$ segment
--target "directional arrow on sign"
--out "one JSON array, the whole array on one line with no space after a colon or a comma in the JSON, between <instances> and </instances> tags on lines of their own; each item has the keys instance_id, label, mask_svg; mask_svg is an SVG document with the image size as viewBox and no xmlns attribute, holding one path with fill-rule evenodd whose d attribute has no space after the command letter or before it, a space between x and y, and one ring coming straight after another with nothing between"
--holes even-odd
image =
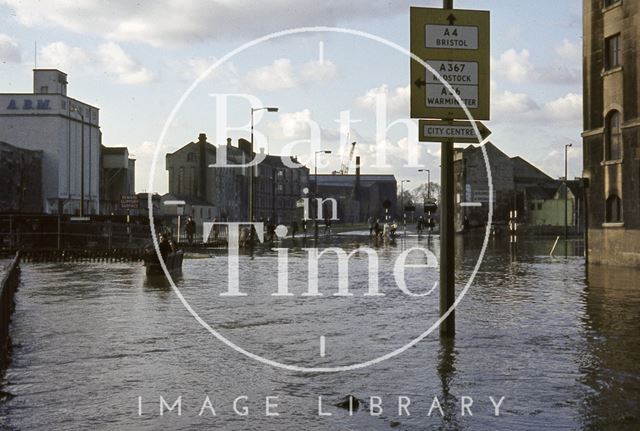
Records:
<instances>
[{"instance_id":1,"label":"directional arrow on sign","mask_svg":"<svg viewBox=\"0 0 640 431\"><path fill-rule=\"evenodd\" d=\"M454 25L455 21L456 21L456 17L452 14L450 14L447 18L449 25Z\"/></svg>"},{"instance_id":2,"label":"directional arrow on sign","mask_svg":"<svg viewBox=\"0 0 640 431\"><path fill-rule=\"evenodd\" d=\"M421 78L419 78L413 83L419 88L425 87L424 86L428 83Z\"/></svg>"},{"instance_id":3,"label":"directional arrow on sign","mask_svg":"<svg viewBox=\"0 0 640 431\"><path fill-rule=\"evenodd\" d=\"M481 122L475 122L482 139L479 141L471 122L467 121L424 120L419 120L419 142L436 142L449 141L459 143L473 143L478 144L484 141L492 132Z\"/></svg>"}]
</instances>

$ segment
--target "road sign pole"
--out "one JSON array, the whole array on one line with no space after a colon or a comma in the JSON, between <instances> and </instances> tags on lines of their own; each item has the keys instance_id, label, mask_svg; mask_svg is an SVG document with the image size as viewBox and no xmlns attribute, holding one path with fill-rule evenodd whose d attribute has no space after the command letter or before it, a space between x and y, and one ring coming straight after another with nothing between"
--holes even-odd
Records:
<instances>
[{"instance_id":1,"label":"road sign pole","mask_svg":"<svg viewBox=\"0 0 640 431\"><path fill-rule=\"evenodd\" d=\"M443 141L441 145L441 201L440 242L440 316L444 315L453 305L455 298L455 242L454 219L454 146L453 141ZM440 337L453 337L455 333L455 311L452 311L440 326ZM453 9L453 0L443 0L443 9Z\"/></svg>"},{"instance_id":2,"label":"road sign pole","mask_svg":"<svg viewBox=\"0 0 640 431\"><path fill-rule=\"evenodd\" d=\"M455 241L454 218L454 144L450 141L441 143L441 181L442 185L441 196L440 245L440 316L444 315L453 305L455 298ZM451 337L455 335L455 313L453 310L440 326L440 335Z\"/></svg>"}]
</instances>

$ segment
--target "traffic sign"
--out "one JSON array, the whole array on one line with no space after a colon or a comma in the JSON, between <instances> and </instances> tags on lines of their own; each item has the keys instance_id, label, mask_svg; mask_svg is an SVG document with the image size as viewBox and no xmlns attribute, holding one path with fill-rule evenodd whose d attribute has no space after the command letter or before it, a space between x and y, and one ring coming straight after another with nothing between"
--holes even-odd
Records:
<instances>
[{"instance_id":1,"label":"traffic sign","mask_svg":"<svg viewBox=\"0 0 640 431\"><path fill-rule=\"evenodd\" d=\"M435 142L450 141L460 143L473 143L478 144L485 140L492 133L483 123L479 122L475 123L483 140L479 141L475 131L471 122L467 121L426 120L419 120L419 142Z\"/></svg>"},{"instance_id":2,"label":"traffic sign","mask_svg":"<svg viewBox=\"0 0 640 431\"><path fill-rule=\"evenodd\" d=\"M120 208L129 210L130 209L138 209L139 207L139 200L137 195L133 194L129 195L130 194L121 194L120 197Z\"/></svg>"},{"instance_id":3,"label":"traffic sign","mask_svg":"<svg viewBox=\"0 0 640 431\"><path fill-rule=\"evenodd\" d=\"M488 11L471 10L423 8L412 7L410 15L411 27L411 52L424 61L448 83L466 106L476 120L490 120L490 15ZM411 60L411 118L468 119L464 111L453 94L435 74L419 62Z\"/></svg>"},{"instance_id":4,"label":"traffic sign","mask_svg":"<svg viewBox=\"0 0 640 431\"><path fill-rule=\"evenodd\" d=\"M430 199L432 200L426 199L423 204L423 208L425 213L428 212L436 212L438 208L438 206L434 199Z\"/></svg>"}]
</instances>

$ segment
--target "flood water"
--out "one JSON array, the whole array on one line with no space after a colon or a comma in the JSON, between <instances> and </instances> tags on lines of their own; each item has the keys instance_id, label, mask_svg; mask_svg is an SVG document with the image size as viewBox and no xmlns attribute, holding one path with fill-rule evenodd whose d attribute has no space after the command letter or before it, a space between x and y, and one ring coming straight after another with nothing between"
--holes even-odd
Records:
<instances>
[{"instance_id":1,"label":"flood water","mask_svg":"<svg viewBox=\"0 0 640 431\"><path fill-rule=\"evenodd\" d=\"M502 240L492 240L472 285L456 309L457 333L454 342L440 341L437 330L401 354L366 367L340 372L305 372L275 367L245 356L211 335L189 312L168 284L146 278L142 264L116 263L48 264L24 263L12 321L13 359L1 390L12 395L0 403L0 426L10 429L217 429L282 430L493 429L516 430L559 429L640 429L640 271L588 266L580 255L550 258L551 240L522 241L514 254ZM227 289L227 256L218 253L185 260L183 274L175 282L185 300L205 323L234 345L267 360L302 368L332 368L370 361L401 348L425 332L438 317L438 290L418 298L400 290L392 272L400 253L418 245L438 252L438 242L412 237L396 244L358 244L354 238L321 243L321 247L342 247L349 253L360 245L372 245L378 258L379 297L370 295L368 257L361 252L349 262L348 287L353 296L337 296L339 275L335 258L327 255L320 260L318 289L324 296L306 296L309 275L307 253L300 244L288 251L288 296L273 296L281 285L275 251L240 257L240 291L247 296L221 296ZM457 239L458 293L463 289L479 257L481 240ZM415 294L428 293L437 279L437 268L419 267L405 269L406 291ZM349 393L364 402L353 414L333 406ZM160 396L171 405L181 395L182 413L160 412ZM431 263L429 257L413 250L406 264ZM378 397L383 411L378 417L370 414L371 397ZM265 397L272 397L278 417L265 415ZM472 416L461 412L462 397L473 398ZM243 396L236 408L249 407L246 417L234 413L233 400ZM398 399L410 399L408 413L398 414ZM435 396L440 400L444 418L437 409L428 414ZM504 398L497 418L490 399ZM207 395L217 416L209 409L198 416ZM318 398L322 396L322 410L333 416L318 415Z\"/></svg>"}]
</instances>

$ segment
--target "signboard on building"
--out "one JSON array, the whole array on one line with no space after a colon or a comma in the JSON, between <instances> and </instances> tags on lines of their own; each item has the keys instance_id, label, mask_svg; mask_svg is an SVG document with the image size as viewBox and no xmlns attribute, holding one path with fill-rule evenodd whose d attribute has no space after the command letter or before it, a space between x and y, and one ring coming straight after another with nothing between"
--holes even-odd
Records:
<instances>
[{"instance_id":1,"label":"signboard on building","mask_svg":"<svg viewBox=\"0 0 640 431\"><path fill-rule=\"evenodd\" d=\"M488 11L454 9L456 10L412 7L410 12L411 32L411 52L424 61L448 83L477 120L488 120L490 112L490 15ZM468 117L452 93L434 73L412 58L411 65L411 118L468 119Z\"/></svg>"},{"instance_id":2,"label":"signboard on building","mask_svg":"<svg viewBox=\"0 0 640 431\"><path fill-rule=\"evenodd\" d=\"M120 197L120 208L130 210L135 209L139 209L139 201L137 195L133 194L130 195L126 194L122 194Z\"/></svg>"}]
</instances>

